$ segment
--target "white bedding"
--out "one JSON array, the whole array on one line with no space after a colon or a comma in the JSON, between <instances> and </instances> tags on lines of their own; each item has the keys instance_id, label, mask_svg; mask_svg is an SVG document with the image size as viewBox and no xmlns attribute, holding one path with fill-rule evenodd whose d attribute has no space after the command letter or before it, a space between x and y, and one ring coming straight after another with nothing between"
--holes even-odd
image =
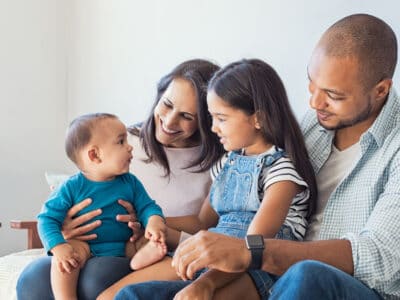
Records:
<instances>
[{"instance_id":1,"label":"white bedding","mask_svg":"<svg viewBox=\"0 0 400 300\"><path fill-rule=\"evenodd\" d=\"M0 300L16 300L16 284L19 276L25 266L35 259L41 256L46 255L44 249L31 249L19 252L0 257ZM70 176L70 175L62 173L50 172L46 172L45 176L51 190L52 190Z\"/></svg>"},{"instance_id":2,"label":"white bedding","mask_svg":"<svg viewBox=\"0 0 400 300\"><path fill-rule=\"evenodd\" d=\"M35 259L41 256L46 255L44 249L30 249L0 257L0 300L16 300L16 284L19 276L25 266Z\"/></svg>"}]
</instances>

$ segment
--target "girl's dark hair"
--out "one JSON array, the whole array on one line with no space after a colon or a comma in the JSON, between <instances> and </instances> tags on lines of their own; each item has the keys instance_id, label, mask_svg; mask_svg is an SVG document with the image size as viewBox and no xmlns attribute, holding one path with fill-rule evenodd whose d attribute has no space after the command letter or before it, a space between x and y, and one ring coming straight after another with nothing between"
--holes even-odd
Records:
<instances>
[{"instance_id":1,"label":"girl's dark hair","mask_svg":"<svg viewBox=\"0 0 400 300\"><path fill-rule=\"evenodd\" d=\"M197 166L194 172L202 172L209 169L223 154L224 150L217 137L211 130L212 120L207 108L207 103L206 99L207 93L207 86L209 81L213 75L220 67L206 60L198 59L192 59L184 62L175 67L172 71L160 79L157 86L157 95L149 116L143 123L139 130L132 127L128 128L129 132L139 136L144 149L148 158L146 162L154 162L158 163L164 168L166 177L170 175L170 166L163 147L155 138L155 124L153 112L165 91L173 80L179 78L189 81L192 85L195 91L197 98L197 106L198 128L192 137L198 137L198 141L200 148L199 155L185 167L189 168Z\"/></svg>"},{"instance_id":2,"label":"girl's dark hair","mask_svg":"<svg viewBox=\"0 0 400 300\"><path fill-rule=\"evenodd\" d=\"M290 106L285 88L279 76L271 66L261 60L255 59L247 59L232 63L220 70L214 75L209 84L208 90L214 92L227 103L233 107L241 110L248 115L256 114L266 141L283 149L292 161L298 173L305 181L308 185L310 192L310 208L308 214L308 218L314 212L317 195L317 189L314 171L309 159L308 155L300 128Z\"/></svg>"}]
</instances>

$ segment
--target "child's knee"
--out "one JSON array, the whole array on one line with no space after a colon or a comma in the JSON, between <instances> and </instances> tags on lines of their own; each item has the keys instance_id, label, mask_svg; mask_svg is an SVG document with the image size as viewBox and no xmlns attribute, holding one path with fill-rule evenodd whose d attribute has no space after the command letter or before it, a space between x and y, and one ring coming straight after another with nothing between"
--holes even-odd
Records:
<instances>
[{"instance_id":1,"label":"child's knee","mask_svg":"<svg viewBox=\"0 0 400 300\"><path fill-rule=\"evenodd\" d=\"M82 266L91 256L90 248L87 242L78 240L69 240L68 242L74 249L78 255Z\"/></svg>"}]
</instances>

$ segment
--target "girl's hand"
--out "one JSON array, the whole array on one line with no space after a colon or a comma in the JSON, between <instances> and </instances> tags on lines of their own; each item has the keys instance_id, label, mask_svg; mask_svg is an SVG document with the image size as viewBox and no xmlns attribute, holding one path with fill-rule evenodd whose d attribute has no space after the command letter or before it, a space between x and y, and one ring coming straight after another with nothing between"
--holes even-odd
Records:
<instances>
[{"instance_id":1,"label":"girl's hand","mask_svg":"<svg viewBox=\"0 0 400 300\"><path fill-rule=\"evenodd\" d=\"M78 212L87 207L92 203L92 199L88 198L79 203L75 205L68 211L62 227L62 232L64 239L68 240L71 239L75 239L85 241L96 239L97 235L95 234L86 234L101 225L101 221L97 220L87 224L81 225L91 220L102 213L101 209L94 210L84 214L78 217L74 218Z\"/></svg>"},{"instance_id":2,"label":"girl's hand","mask_svg":"<svg viewBox=\"0 0 400 300\"><path fill-rule=\"evenodd\" d=\"M211 300L213 297L215 291L212 286L211 284L210 284L206 281L201 280L201 278L200 278L195 281L187 286L176 294L173 300L194 300L192 299L201 300Z\"/></svg>"},{"instance_id":3,"label":"girl's hand","mask_svg":"<svg viewBox=\"0 0 400 300\"><path fill-rule=\"evenodd\" d=\"M134 209L131 203L127 201L121 199L117 201L119 202L118 203L125 208L128 213L129 214L123 215L117 215L116 219L121 222L123 222L127 223L128 227L132 229L133 233L131 237L130 238L130 242L134 242L141 237L144 233L139 222L137 222L136 214Z\"/></svg>"}]
</instances>

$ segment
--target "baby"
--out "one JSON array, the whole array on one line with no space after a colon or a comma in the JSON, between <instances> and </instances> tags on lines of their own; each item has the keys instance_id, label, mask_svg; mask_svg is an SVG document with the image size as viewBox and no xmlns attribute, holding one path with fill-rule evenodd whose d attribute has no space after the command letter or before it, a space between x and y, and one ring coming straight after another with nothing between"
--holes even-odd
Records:
<instances>
[{"instance_id":1,"label":"baby","mask_svg":"<svg viewBox=\"0 0 400 300\"><path fill-rule=\"evenodd\" d=\"M119 199L129 201L134 208L138 219L145 229L145 237L151 241L141 250L135 259L136 265L139 260L141 265L147 265L159 260L166 255L167 248L165 243L166 237L166 225L161 209L148 195L140 181L133 175L129 173L129 168L132 157L132 146L128 144L126 128L122 122L114 115L101 113L80 116L71 123L68 129L65 144L67 155L81 171L67 180L61 186L54 191L44 205L41 212L38 216L38 228L40 237L47 251L53 255L51 271L51 282L54 295L56 299L77 299L77 285L80 269L91 256L133 256L137 250L128 241L133 232L127 225L116 220L117 214L127 214L126 209L118 203ZM102 224L92 232L96 234L97 238L89 241L73 240L65 240L61 231L63 222L69 209L74 205L87 198L91 198L92 202L90 206L80 212L79 215L100 208L102 212L99 218Z\"/></svg>"}]
</instances>

